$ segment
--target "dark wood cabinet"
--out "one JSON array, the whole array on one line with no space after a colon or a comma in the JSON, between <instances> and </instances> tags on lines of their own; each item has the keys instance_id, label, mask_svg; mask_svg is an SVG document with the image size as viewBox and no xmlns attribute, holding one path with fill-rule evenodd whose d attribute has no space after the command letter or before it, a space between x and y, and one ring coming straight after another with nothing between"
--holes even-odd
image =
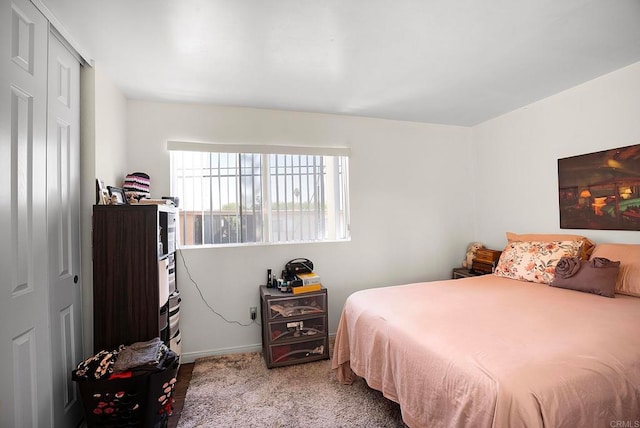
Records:
<instances>
[{"instance_id":1,"label":"dark wood cabinet","mask_svg":"<svg viewBox=\"0 0 640 428\"><path fill-rule=\"evenodd\" d=\"M95 205L93 211L93 296L94 318L94 350L114 349L121 344L126 345L159 337L169 346L172 338L179 336L179 332L169 330L170 295L176 294L174 245L176 208L159 205ZM178 328L174 321L174 330Z\"/></svg>"}]
</instances>

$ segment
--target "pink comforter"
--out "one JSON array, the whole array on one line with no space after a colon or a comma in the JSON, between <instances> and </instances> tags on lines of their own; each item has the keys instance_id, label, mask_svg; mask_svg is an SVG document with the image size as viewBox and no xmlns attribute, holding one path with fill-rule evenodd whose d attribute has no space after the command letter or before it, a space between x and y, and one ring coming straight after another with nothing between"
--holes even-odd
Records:
<instances>
[{"instance_id":1,"label":"pink comforter","mask_svg":"<svg viewBox=\"0 0 640 428\"><path fill-rule=\"evenodd\" d=\"M640 298L618 295L611 298L487 275L481 277L379 288L356 292L346 300L337 332L332 363L339 381L350 384L354 373L364 378L370 386L401 405L403 420L411 427L590 427L640 426Z\"/></svg>"}]
</instances>

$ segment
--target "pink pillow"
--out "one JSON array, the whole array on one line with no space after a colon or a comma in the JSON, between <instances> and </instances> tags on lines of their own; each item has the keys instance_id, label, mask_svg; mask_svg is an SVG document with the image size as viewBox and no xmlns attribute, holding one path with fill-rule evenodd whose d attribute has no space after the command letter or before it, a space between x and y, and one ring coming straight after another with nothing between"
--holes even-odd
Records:
<instances>
[{"instance_id":1,"label":"pink pillow","mask_svg":"<svg viewBox=\"0 0 640 428\"><path fill-rule=\"evenodd\" d=\"M604 243L602 244L597 244L590 258L600 257L612 260L620 261L620 267L616 283L615 292L617 293L640 297L640 244L624 244Z\"/></svg>"}]
</instances>

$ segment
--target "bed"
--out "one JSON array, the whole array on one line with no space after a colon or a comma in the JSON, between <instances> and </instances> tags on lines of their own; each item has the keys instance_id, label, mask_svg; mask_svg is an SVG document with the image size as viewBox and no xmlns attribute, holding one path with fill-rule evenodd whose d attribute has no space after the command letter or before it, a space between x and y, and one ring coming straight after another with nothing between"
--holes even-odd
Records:
<instances>
[{"instance_id":1,"label":"bed","mask_svg":"<svg viewBox=\"0 0 640 428\"><path fill-rule=\"evenodd\" d=\"M587 427L640 426L640 245L602 244L595 247L590 260L621 261L614 277L615 298L519 279L493 274L470 278L393 286L359 291L349 296L344 306L336 335L332 365L340 382L350 384L356 375L364 378L369 385L400 405L403 419L410 427Z\"/></svg>"}]
</instances>

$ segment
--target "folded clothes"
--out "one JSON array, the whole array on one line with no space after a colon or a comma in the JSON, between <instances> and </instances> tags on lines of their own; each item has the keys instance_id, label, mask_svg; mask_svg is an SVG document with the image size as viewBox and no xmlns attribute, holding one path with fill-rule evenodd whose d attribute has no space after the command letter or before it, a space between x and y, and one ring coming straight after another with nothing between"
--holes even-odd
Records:
<instances>
[{"instance_id":1,"label":"folded clothes","mask_svg":"<svg viewBox=\"0 0 640 428\"><path fill-rule=\"evenodd\" d=\"M135 367L158 363L160 358L163 344L161 340L157 337L149 341L132 343L132 345L124 347L120 352L114 366L114 372L120 372L128 370Z\"/></svg>"},{"instance_id":2,"label":"folded clothes","mask_svg":"<svg viewBox=\"0 0 640 428\"><path fill-rule=\"evenodd\" d=\"M101 351L89 358L79 363L77 367L72 373L72 380L77 381L92 381L106 379L126 378L150 374L167 369L175 364L178 360L179 356L156 337L148 342L137 342L129 346L120 345L117 349Z\"/></svg>"},{"instance_id":3,"label":"folded clothes","mask_svg":"<svg viewBox=\"0 0 640 428\"><path fill-rule=\"evenodd\" d=\"M161 348L161 356L157 364L154 363L135 367L131 369L132 375L137 376L146 374L150 374L156 372L164 370L174 365L174 364L179 358L177 354L164 345Z\"/></svg>"},{"instance_id":4,"label":"folded clothes","mask_svg":"<svg viewBox=\"0 0 640 428\"><path fill-rule=\"evenodd\" d=\"M72 379L75 381L100 380L112 374L114 365L117 360L119 352L125 347L122 344L119 348L112 350L103 350L81 362L77 366L76 370L72 371Z\"/></svg>"}]
</instances>

